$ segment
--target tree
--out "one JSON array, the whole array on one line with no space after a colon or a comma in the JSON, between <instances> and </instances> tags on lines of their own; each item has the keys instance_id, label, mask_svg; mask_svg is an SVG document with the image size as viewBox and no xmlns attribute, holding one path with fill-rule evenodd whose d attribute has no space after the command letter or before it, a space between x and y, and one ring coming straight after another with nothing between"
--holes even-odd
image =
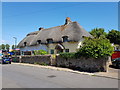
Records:
<instances>
[{"instance_id":1,"label":"tree","mask_svg":"<svg viewBox=\"0 0 120 90\"><path fill-rule=\"evenodd\" d=\"M15 49L15 45L12 45L12 49Z\"/></svg>"},{"instance_id":2,"label":"tree","mask_svg":"<svg viewBox=\"0 0 120 90\"><path fill-rule=\"evenodd\" d=\"M5 46L8 51L10 47L10 46L11 45L7 44Z\"/></svg>"},{"instance_id":3,"label":"tree","mask_svg":"<svg viewBox=\"0 0 120 90\"><path fill-rule=\"evenodd\" d=\"M2 50L5 50L5 45L3 43L1 46Z\"/></svg>"},{"instance_id":4,"label":"tree","mask_svg":"<svg viewBox=\"0 0 120 90\"><path fill-rule=\"evenodd\" d=\"M120 31L114 30L112 28L111 32L110 30L107 36L107 37L110 41L111 43L118 44L120 45Z\"/></svg>"},{"instance_id":5,"label":"tree","mask_svg":"<svg viewBox=\"0 0 120 90\"><path fill-rule=\"evenodd\" d=\"M0 44L0 50L2 50L2 46Z\"/></svg>"},{"instance_id":6,"label":"tree","mask_svg":"<svg viewBox=\"0 0 120 90\"><path fill-rule=\"evenodd\" d=\"M19 48L17 45L12 45L12 49Z\"/></svg>"},{"instance_id":7,"label":"tree","mask_svg":"<svg viewBox=\"0 0 120 90\"><path fill-rule=\"evenodd\" d=\"M104 30L104 28L94 28L96 29L92 29L90 32L90 34L97 38L101 37L99 36L106 37L107 34Z\"/></svg>"},{"instance_id":8,"label":"tree","mask_svg":"<svg viewBox=\"0 0 120 90\"><path fill-rule=\"evenodd\" d=\"M77 57L80 56L90 57L97 58L109 56L113 55L112 54L114 49L109 40L108 39L98 38L86 38L83 43L83 47L79 49L77 53L76 52Z\"/></svg>"}]
</instances>

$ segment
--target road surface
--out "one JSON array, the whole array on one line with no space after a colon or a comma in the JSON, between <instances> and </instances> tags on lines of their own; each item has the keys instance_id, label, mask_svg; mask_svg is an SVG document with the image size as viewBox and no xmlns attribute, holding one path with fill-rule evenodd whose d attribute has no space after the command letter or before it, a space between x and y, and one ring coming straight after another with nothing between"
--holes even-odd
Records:
<instances>
[{"instance_id":1,"label":"road surface","mask_svg":"<svg viewBox=\"0 0 120 90\"><path fill-rule=\"evenodd\" d=\"M53 70L49 69L39 68L40 67L27 66L11 64L4 64L6 65L2 65L2 88L118 88L118 81L117 79L113 79L109 78L101 77L86 75L78 74L69 72Z\"/></svg>"}]
</instances>

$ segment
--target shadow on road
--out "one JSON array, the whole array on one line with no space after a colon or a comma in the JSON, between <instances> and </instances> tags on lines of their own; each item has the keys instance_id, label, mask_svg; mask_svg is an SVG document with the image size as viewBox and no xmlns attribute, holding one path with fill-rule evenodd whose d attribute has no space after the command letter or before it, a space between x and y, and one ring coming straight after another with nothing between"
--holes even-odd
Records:
<instances>
[{"instance_id":1,"label":"shadow on road","mask_svg":"<svg viewBox=\"0 0 120 90\"><path fill-rule=\"evenodd\" d=\"M112 65L111 65L108 67L115 69L120 69L120 68L118 68Z\"/></svg>"}]
</instances>

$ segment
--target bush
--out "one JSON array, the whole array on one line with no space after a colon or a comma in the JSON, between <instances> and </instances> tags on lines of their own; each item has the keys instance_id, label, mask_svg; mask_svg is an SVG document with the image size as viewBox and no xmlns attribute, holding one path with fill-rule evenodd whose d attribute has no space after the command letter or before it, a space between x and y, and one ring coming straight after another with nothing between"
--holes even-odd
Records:
<instances>
[{"instance_id":1,"label":"bush","mask_svg":"<svg viewBox=\"0 0 120 90\"><path fill-rule=\"evenodd\" d=\"M44 50L34 50L34 54L37 55L44 55L49 54Z\"/></svg>"},{"instance_id":2,"label":"bush","mask_svg":"<svg viewBox=\"0 0 120 90\"><path fill-rule=\"evenodd\" d=\"M94 39L90 38L86 38L83 43L84 46L78 50L79 51L75 54L78 56L82 56L89 57L98 58L107 56L111 56L113 52L114 49L111 45L109 40L105 38L92 38Z\"/></svg>"},{"instance_id":3,"label":"bush","mask_svg":"<svg viewBox=\"0 0 120 90\"><path fill-rule=\"evenodd\" d=\"M40 63L40 65L47 66L49 66L47 64L43 62L44 63Z\"/></svg>"},{"instance_id":4,"label":"bush","mask_svg":"<svg viewBox=\"0 0 120 90\"><path fill-rule=\"evenodd\" d=\"M64 58L75 58L75 52L70 53L66 52L67 53L60 53L60 56Z\"/></svg>"}]
</instances>

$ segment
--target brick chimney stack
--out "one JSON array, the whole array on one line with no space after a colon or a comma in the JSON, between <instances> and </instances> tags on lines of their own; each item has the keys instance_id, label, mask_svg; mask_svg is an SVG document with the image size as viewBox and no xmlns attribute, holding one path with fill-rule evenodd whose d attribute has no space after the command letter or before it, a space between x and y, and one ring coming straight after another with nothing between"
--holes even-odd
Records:
<instances>
[{"instance_id":1,"label":"brick chimney stack","mask_svg":"<svg viewBox=\"0 0 120 90\"><path fill-rule=\"evenodd\" d=\"M39 31L44 29L45 28L41 27L40 26Z\"/></svg>"},{"instance_id":2,"label":"brick chimney stack","mask_svg":"<svg viewBox=\"0 0 120 90\"><path fill-rule=\"evenodd\" d=\"M67 17L65 21L65 25L71 23L72 21L71 22L70 17Z\"/></svg>"}]
</instances>

